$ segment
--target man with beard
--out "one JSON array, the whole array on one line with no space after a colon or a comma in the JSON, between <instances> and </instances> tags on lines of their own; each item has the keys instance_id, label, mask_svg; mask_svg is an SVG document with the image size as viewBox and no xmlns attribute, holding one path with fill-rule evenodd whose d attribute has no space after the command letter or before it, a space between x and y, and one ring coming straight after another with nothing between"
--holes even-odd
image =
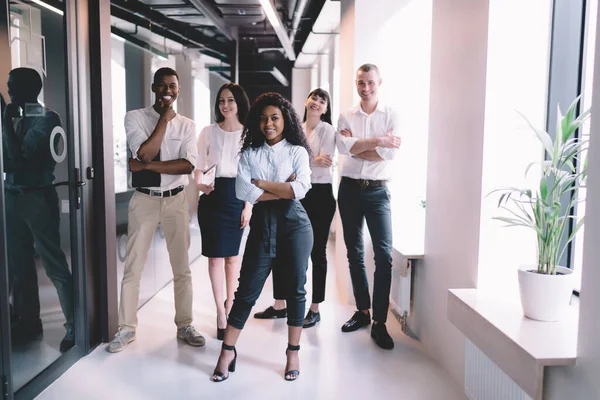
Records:
<instances>
[{"instance_id":1,"label":"man with beard","mask_svg":"<svg viewBox=\"0 0 600 400\"><path fill-rule=\"evenodd\" d=\"M110 352L121 352L135 337L140 279L157 226L160 224L164 233L174 277L175 305L175 323L177 327L177 337L194 346L203 346L206 340L192 325L192 280L189 265L188 250L190 245L189 208L184 189L188 182L188 175L194 170L197 158L196 137L196 127L193 121L176 113L172 107L180 92L179 79L176 71L170 68L160 68L154 75L152 91L155 95L155 102L153 106L128 112L125 117L125 124L128 146L133 157L129 159L129 167L132 172L132 186L137 188L129 204L127 253L122 284L119 311L119 330L106 349Z\"/></svg>"}]
</instances>

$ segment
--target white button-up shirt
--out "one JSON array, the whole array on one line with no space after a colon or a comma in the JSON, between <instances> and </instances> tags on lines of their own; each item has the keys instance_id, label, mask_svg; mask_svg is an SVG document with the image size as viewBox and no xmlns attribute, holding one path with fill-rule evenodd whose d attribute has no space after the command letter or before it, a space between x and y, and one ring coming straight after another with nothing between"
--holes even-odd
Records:
<instances>
[{"instance_id":1,"label":"white button-up shirt","mask_svg":"<svg viewBox=\"0 0 600 400\"><path fill-rule=\"evenodd\" d=\"M204 128L201 132L197 142L198 158L196 169L203 171L214 164L216 164L216 177L232 178L236 177L241 147L241 137L243 130L231 132L224 131L218 124L213 124Z\"/></svg>"},{"instance_id":2,"label":"white button-up shirt","mask_svg":"<svg viewBox=\"0 0 600 400\"><path fill-rule=\"evenodd\" d=\"M395 158L398 149L379 147L375 149L383 161L370 161L351 156L350 149L360 139L379 137L392 130L394 135L399 136L400 123L397 113L388 107L379 103L373 113L368 114L363 111L360 104L345 112L341 113L338 123L337 147L341 155L349 155L344 161L340 175L356 179L383 180L390 180L392 176L391 160ZM339 132L345 128L351 131L352 137L344 137Z\"/></svg>"},{"instance_id":3,"label":"white button-up shirt","mask_svg":"<svg viewBox=\"0 0 600 400\"><path fill-rule=\"evenodd\" d=\"M313 157L328 155L333 159L335 150L335 129L328 122L320 121L315 127L309 137L307 134L307 139L311 149ZM311 179L312 183L327 184L332 183L332 167L318 167L314 165L311 165L312 172ZM303 127L306 133L306 123Z\"/></svg>"},{"instance_id":4,"label":"white button-up shirt","mask_svg":"<svg viewBox=\"0 0 600 400\"><path fill-rule=\"evenodd\" d=\"M196 135L196 127L195 122L190 119L177 114L172 120L168 122L166 130L160 149L160 161L168 161L180 159L185 159L195 166L197 162ZM125 117L125 127L128 145L133 157L137 157L137 153L142 144L150 137L156 126L161 115L155 111L153 107L146 108L129 111ZM150 190L165 191L173 189L179 186L188 185L188 175L179 175L161 174L161 187L149 187Z\"/></svg>"},{"instance_id":5,"label":"white button-up shirt","mask_svg":"<svg viewBox=\"0 0 600 400\"><path fill-rule=\"evenodd\" d=\"M250 183L252 179L264 180L274 182L286 182L292 173L296 174L296 180L290 183L295 195L295 199L301 200L311 188L310 176L311 172L308 153L304 147L291 144L284 139L271 147L266 143L258 148L248 148L242 152L238 166L238 171L236 181L236 195L238 199L254 204L265 191Z\"/></svg>"}]
</instances>

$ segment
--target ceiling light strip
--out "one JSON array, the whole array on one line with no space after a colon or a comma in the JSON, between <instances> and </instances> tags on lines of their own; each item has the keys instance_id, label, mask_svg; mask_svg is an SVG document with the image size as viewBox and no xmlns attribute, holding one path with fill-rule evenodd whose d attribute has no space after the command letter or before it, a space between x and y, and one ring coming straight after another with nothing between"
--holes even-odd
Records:
<instances>
[{"instance_id":1,"label":"ceiling light strip","mask_svg":"<svg viewBox=\"0 0 600 400\"><path fill-rule=\"evenodd\" d=\"M260 2L266 15L285 51L288 58L293 62L296 58L296 56L292 44L282 23L277 12L272 4L271 0L260 0Z\"/></svg>"}]
</instances>

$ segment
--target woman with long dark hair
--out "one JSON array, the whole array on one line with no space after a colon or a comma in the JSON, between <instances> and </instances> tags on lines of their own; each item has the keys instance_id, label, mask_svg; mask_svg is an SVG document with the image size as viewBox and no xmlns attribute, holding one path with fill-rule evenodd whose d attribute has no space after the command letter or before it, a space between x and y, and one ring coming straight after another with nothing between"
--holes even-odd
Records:
<instances>
[{"instance_id":1,"label":"woman with long dark hair","mask_svg":"<svg viewBox=\"0 0 600 400\"><path fill-rule=\"evenodd\" d=\"M312 172L311 179L312 187L302 202L312 224L314 237L314 242L311 255L312 263L312 303L304 321L304 328L310 328L320 321L319 304L324 301L325 297L327 266L327 257L326 252L331 224L336 210L336 201L333 195L332 180L333 159L335 151L335 129L332 125L331 114L331 100L328 92L318 87L309 94L305 103L304 123L303 127L314 157L311 163Z\"/></svg>"},{"instance_id":2,"label":"woman with long dark hair","mask_svg":"<svg viewBox=\"0 0 600 400\"><path fill-rule=\"evenodd\" d=\"M282 290L288 306L288 346L286 351L287 361L284 376L286 380L296 380L299 375L299 343L304 321L306 272L313 241L313 235L310 221L300 201L310 189L310 148L299 120L290 103L277 93L265 93L257 98L249 111L244 128L242 152L236 182L236 194L239 199L254 204L249 233L243 258L238 288L229 317L221 352L211 380L222 383L235 370L237 355L235 345L239 336L273 266L273 273L284 286Z\"/></svg>"},{"instance_id":3,"label":"woman with long dark hair","mask_svg":"<svg viewBox=\"0 0 600 400\"><path fill-rule=\"evenodd\" d=\"M206 127L201 131L198 141L198 160L195 173L195 182L201 193L198 205L198 220L201 231L202 255L208 258L209 272L217 313L217 339L223 340L228 312L231 308L240 270L239 251L243 232L249 221L251 213L251 205L237 198L235 192L235 183L240 152L243 126L249 107L249 100L243 88L235 83L229 83L222 86L217 93L214 108L216 123ZM214 183L203 182L203 170L216 168ZM226 283L226 298L223 291L224 279Z\"/></svg>"}]
</instances>

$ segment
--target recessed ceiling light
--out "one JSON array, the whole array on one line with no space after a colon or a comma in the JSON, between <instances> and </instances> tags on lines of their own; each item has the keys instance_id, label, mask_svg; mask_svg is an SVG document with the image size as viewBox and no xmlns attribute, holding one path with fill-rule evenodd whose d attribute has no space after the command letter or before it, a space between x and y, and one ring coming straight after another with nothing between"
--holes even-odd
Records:
<instances>
[{"instance_id":1,"label":"recessed ceiling light","mask_svg":"<svg viewBox=\"0 0 600 400\"><path fill-rule=\"evenodd\" d=\"M246 10L244 9L238 9L238 14L241 15L246 15Z\"/></svg>"}]
</instances>

